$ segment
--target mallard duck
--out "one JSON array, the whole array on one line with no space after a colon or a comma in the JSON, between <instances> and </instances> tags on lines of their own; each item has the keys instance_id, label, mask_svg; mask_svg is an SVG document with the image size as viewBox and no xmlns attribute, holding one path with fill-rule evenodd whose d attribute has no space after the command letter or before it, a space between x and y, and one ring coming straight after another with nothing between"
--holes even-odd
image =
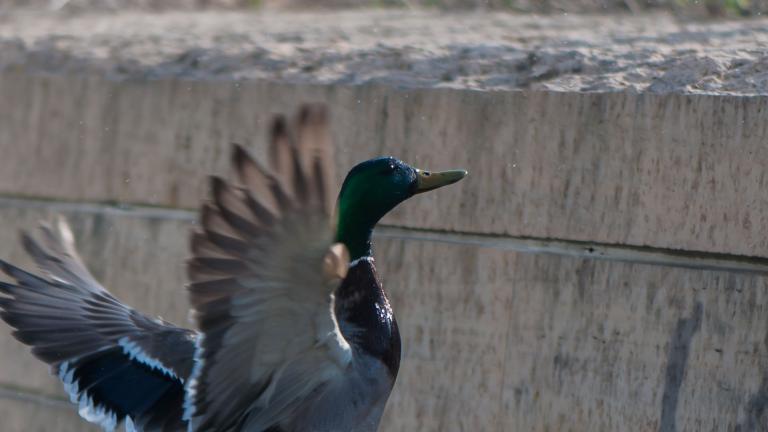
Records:
<instances>
[{"instance_id":1,"label":"mallard duck","mask_svg":"<svg viewBox=\"0 0 768 432\"><path fill-rule=\"evenodd\" d=\"M375 224L390 210L413 195L454 183L467 175L463 170L429 173L389 156L361 162L346 175L334 209L330 197L333 164L324 107L304 105L292 123L278 116L271 127L271 172L261 166L241 147L235 145L232 158L238 184L212 177L210 202L203 203L198 223L192 234L188 290L195 330L184 329L162 320L150 318L120 302L91 275L75 250L72 232L64 221L41 227L41 240L22 232L22 244L44 273L42 278L0 260L0 268L16 283L0 283L0 317L15 329L14 336L23 343L59 377L83 418L111 431L122 423L130 431L368 432L376 430L400 366L400 338L395 318L374 266L371 237Z\"/></svg>"}]
</instances>

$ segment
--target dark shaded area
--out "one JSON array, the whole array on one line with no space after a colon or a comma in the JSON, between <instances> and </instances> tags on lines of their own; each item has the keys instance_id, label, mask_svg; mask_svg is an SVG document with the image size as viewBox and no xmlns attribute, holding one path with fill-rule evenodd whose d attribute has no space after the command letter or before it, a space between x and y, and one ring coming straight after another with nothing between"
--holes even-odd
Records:
<instances>
[{"instance_id":1,"label":"dark shaded area","mask_svg":"<svg viewBox=\"0 0 768 432\"><path fill-rule=\"evenodd\" d=\"M745 408L745 420L736 426L734 432L749 432L765 430L765 426L761 427L760 421L765 415L768 408L768 370L763 372L763 377L759 388L749 399ZM768 333L766 333L764 340L764 346L768 349ZM768 418L761 423L768 426Z\"/></svg>"},{"instance_id":2,"label":"dark shaded area","mask_svg":"<svg viewBox=\"0 0 768 432\"><path fill-rule=\"evenodd\" d=\"M700 328L703 311L702 302L696 302L692 316L688 318L681 318L678 322L669 345L664 390L662 398L662 408L659 432L673 432L677 430L676 419L680 388L683 382L690 352L690 346L693 338Z\"/></svg>"},{"instance_id":3,"label":"dark shaded area","mask_svg":"<svg viewBox=\"0 0 768 432\"><path fill-rule=\"evenodd\" d=\"M761 425L760 421L766 413L766 408L768 408L768 377L764 376L757 392L750 397L745 410L746 416L744 423L737 425L734 432L749 432L765 430L765 427L761 428L760 425ZM768 422L764 422L764 424L768 424Z\"/></svg>"}]
</instances>

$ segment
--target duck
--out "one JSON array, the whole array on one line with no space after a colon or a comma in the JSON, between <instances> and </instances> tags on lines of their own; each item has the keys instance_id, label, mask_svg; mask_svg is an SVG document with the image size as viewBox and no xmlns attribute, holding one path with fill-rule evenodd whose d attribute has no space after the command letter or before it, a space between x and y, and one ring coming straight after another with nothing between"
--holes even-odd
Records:
<instances>
[{"instance_id":1,"label":"duck","mask_svg":"<svg viewBox=\"0 0 768 432\"><path fill-rule=\"evenodd\" d=\"M381 217L412 196L455 183L468 175L465 170L433 172L417 169L393 157L380 157L359 163L347 173L334 204L332 182L335 176L327 106L307 103L291 119L276 115L269 130L269 169L257 162L242 145L232 146L233 181L212 175L210 179L210 197L203 202L191 233L187 288L192 330L142 313L121 302L94 278L75 249L74 234L64 219L41 224L37 235L21 232L21 244L40 269L39 275L0 260L0 268L10 282L0 282L0 316L13 330L12 334L58 377L82 418L112 432L123 424L126 431L371 432L377 431L400 367L401 341L395 316L374 264L372 234Z\"/></svg>"}]
</instances>

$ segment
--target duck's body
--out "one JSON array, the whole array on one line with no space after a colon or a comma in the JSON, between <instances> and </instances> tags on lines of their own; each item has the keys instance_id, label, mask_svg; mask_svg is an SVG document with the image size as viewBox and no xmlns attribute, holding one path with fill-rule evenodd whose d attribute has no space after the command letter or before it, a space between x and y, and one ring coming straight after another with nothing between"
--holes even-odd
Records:
<instances>
[{"instance_id":1,"label":"duck's body","mask_svg":"<svg viewBox=\"0 0 768 432\"><path fill-rule=\"evenodd\" d=\"M373 257L364 257L351 263L346 277L335 293L335 307L341 332L354 351L353 360L343 374L343 379L330 383L316 390L316 394L307 400L289 420L272 426L267 432L376 432L387 401L394 385L399 368L401 351L399 330L388 299L377 275ZM247 424L248 410L243 412L241 424L233 425L235 431L261 431Z\"/></svg>"},{"instance_id":2,"label":"duck's body","mask_svg":"<svg viewBox=\"0 0 768 432\"><path fill-rule=\"evenodd\" d=\"M375 432L398 373L400 358L400 336L392 310L375 270L371 247L372 228L384 214L411 195L457 181L466 173L458 171L432 174L414 169L393 158L380 158L362 163L350 171L339 195L337 222L331 223L327 180L332 177L324 110L304 107L298 118L296 129L290 134L282 118L276 121L272 131L273 174L258 166L241 147L236 148L233 161L242 187L214 177L212 202L202 205L200 227L192 235L189 294L197 330L189 330L143 315L118 301L94 279L76 253L71 232L63 221L54 228L43 226L43 245L24 233L22 243L46 275L43 279L0 261L0 268L16 283L0 283L0 316L15 329L14 335L52 368L85 419L112 431L123 421L128 431Z\"/></svg>"}]
</instances>

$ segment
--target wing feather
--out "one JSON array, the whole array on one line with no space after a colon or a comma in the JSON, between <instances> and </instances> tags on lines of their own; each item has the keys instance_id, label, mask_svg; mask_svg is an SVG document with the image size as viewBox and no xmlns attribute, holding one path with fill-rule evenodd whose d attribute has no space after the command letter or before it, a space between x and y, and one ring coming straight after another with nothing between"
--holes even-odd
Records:
<instances>
[{"instance_id":1,"label":"wing feather","mask_svg":"<svg viewBox=\"0 0 768 432\"><path fill-rule=\"evenodd\" d=\"M41 353L44 361L54 364L69 353L75 353L74 345L65 345L72 342L57 338L61 331L72 328L79 332L84 344L95 348L109 346L116 342L111 336L121 337L126 336L143 344L141 348L158 358L169 358L169 368L177 368L180 376L187 376L191 369L191 362L187 359L171 365L178 358L174 355L166 353L167 349L163 344L151 346L152 335L176 333L180 341L188 338L194 333L145 316L126 306L105 289L92 275L83 262L76 250L71 229L63 218L58 218L54 224L42 223L39 228L42 244L26 231L21 233L22 245L48 279L32 274L0 260L0 270L15 280L16 284L0 282L0 291L11 297L0 297L1 317L18 329L15 334L24 342L34 346L34 350ZM78 311L69 316L60 315L76 305ZM58 356L46 347L57 347L64 344ZM56 328L55 335L44 333ZM58 326L47 326L57 322Z\"/></svg>"},{"instance_id":2,"label":"wing feather","mask_svg":"<svg viewBox=\"0 0 768 432\"><path fill-rule=\"evenodd\" d=\"M345 273L349 258L343 245L333 243L334 234L329 213L329 174L333 173L330 141L326 138L327 117L322 107L303 107L291 130L285 117L276 117L271 130L270 155L274 173L265 170L239 146L234 147L232 160L240 186L232 185L217 177L211 183L212 201L203 205L200 230L192 235L192 257L188 267L191 282L189 292L195 318L202 334L196 355L197 365L187 390L187 417L191 419L192 430L230 430L247 421L250 430L261 430L277 425L299 409L303 400L342 373L351 359L351 349L341 335L334 315L332 293Z\"/></svg>"},{"instance_id":3,"label":"wing feather","mask_svg":"<svg viewBox=\"0 0 768 432\"><path fill-rule=\"evenodd\" d=\"M42 224L40 231L41 242L25 232L21 236L21 243L47 277L39 277L0 260L0 270L13 279L15 283L0 282L0 317L14 328L13 336L31 347L34 355L51 365L52 371L61 378L73 402L78 403L81 416L111 429L123 420L132 424L135 430L154 431L178 430L182 426L181 407L185 380L191 372L195 333L143 315L123 304L98 283L85 266L75 250L72 232L62 219L53 225Z\"/></svg>"}]
</instances>

